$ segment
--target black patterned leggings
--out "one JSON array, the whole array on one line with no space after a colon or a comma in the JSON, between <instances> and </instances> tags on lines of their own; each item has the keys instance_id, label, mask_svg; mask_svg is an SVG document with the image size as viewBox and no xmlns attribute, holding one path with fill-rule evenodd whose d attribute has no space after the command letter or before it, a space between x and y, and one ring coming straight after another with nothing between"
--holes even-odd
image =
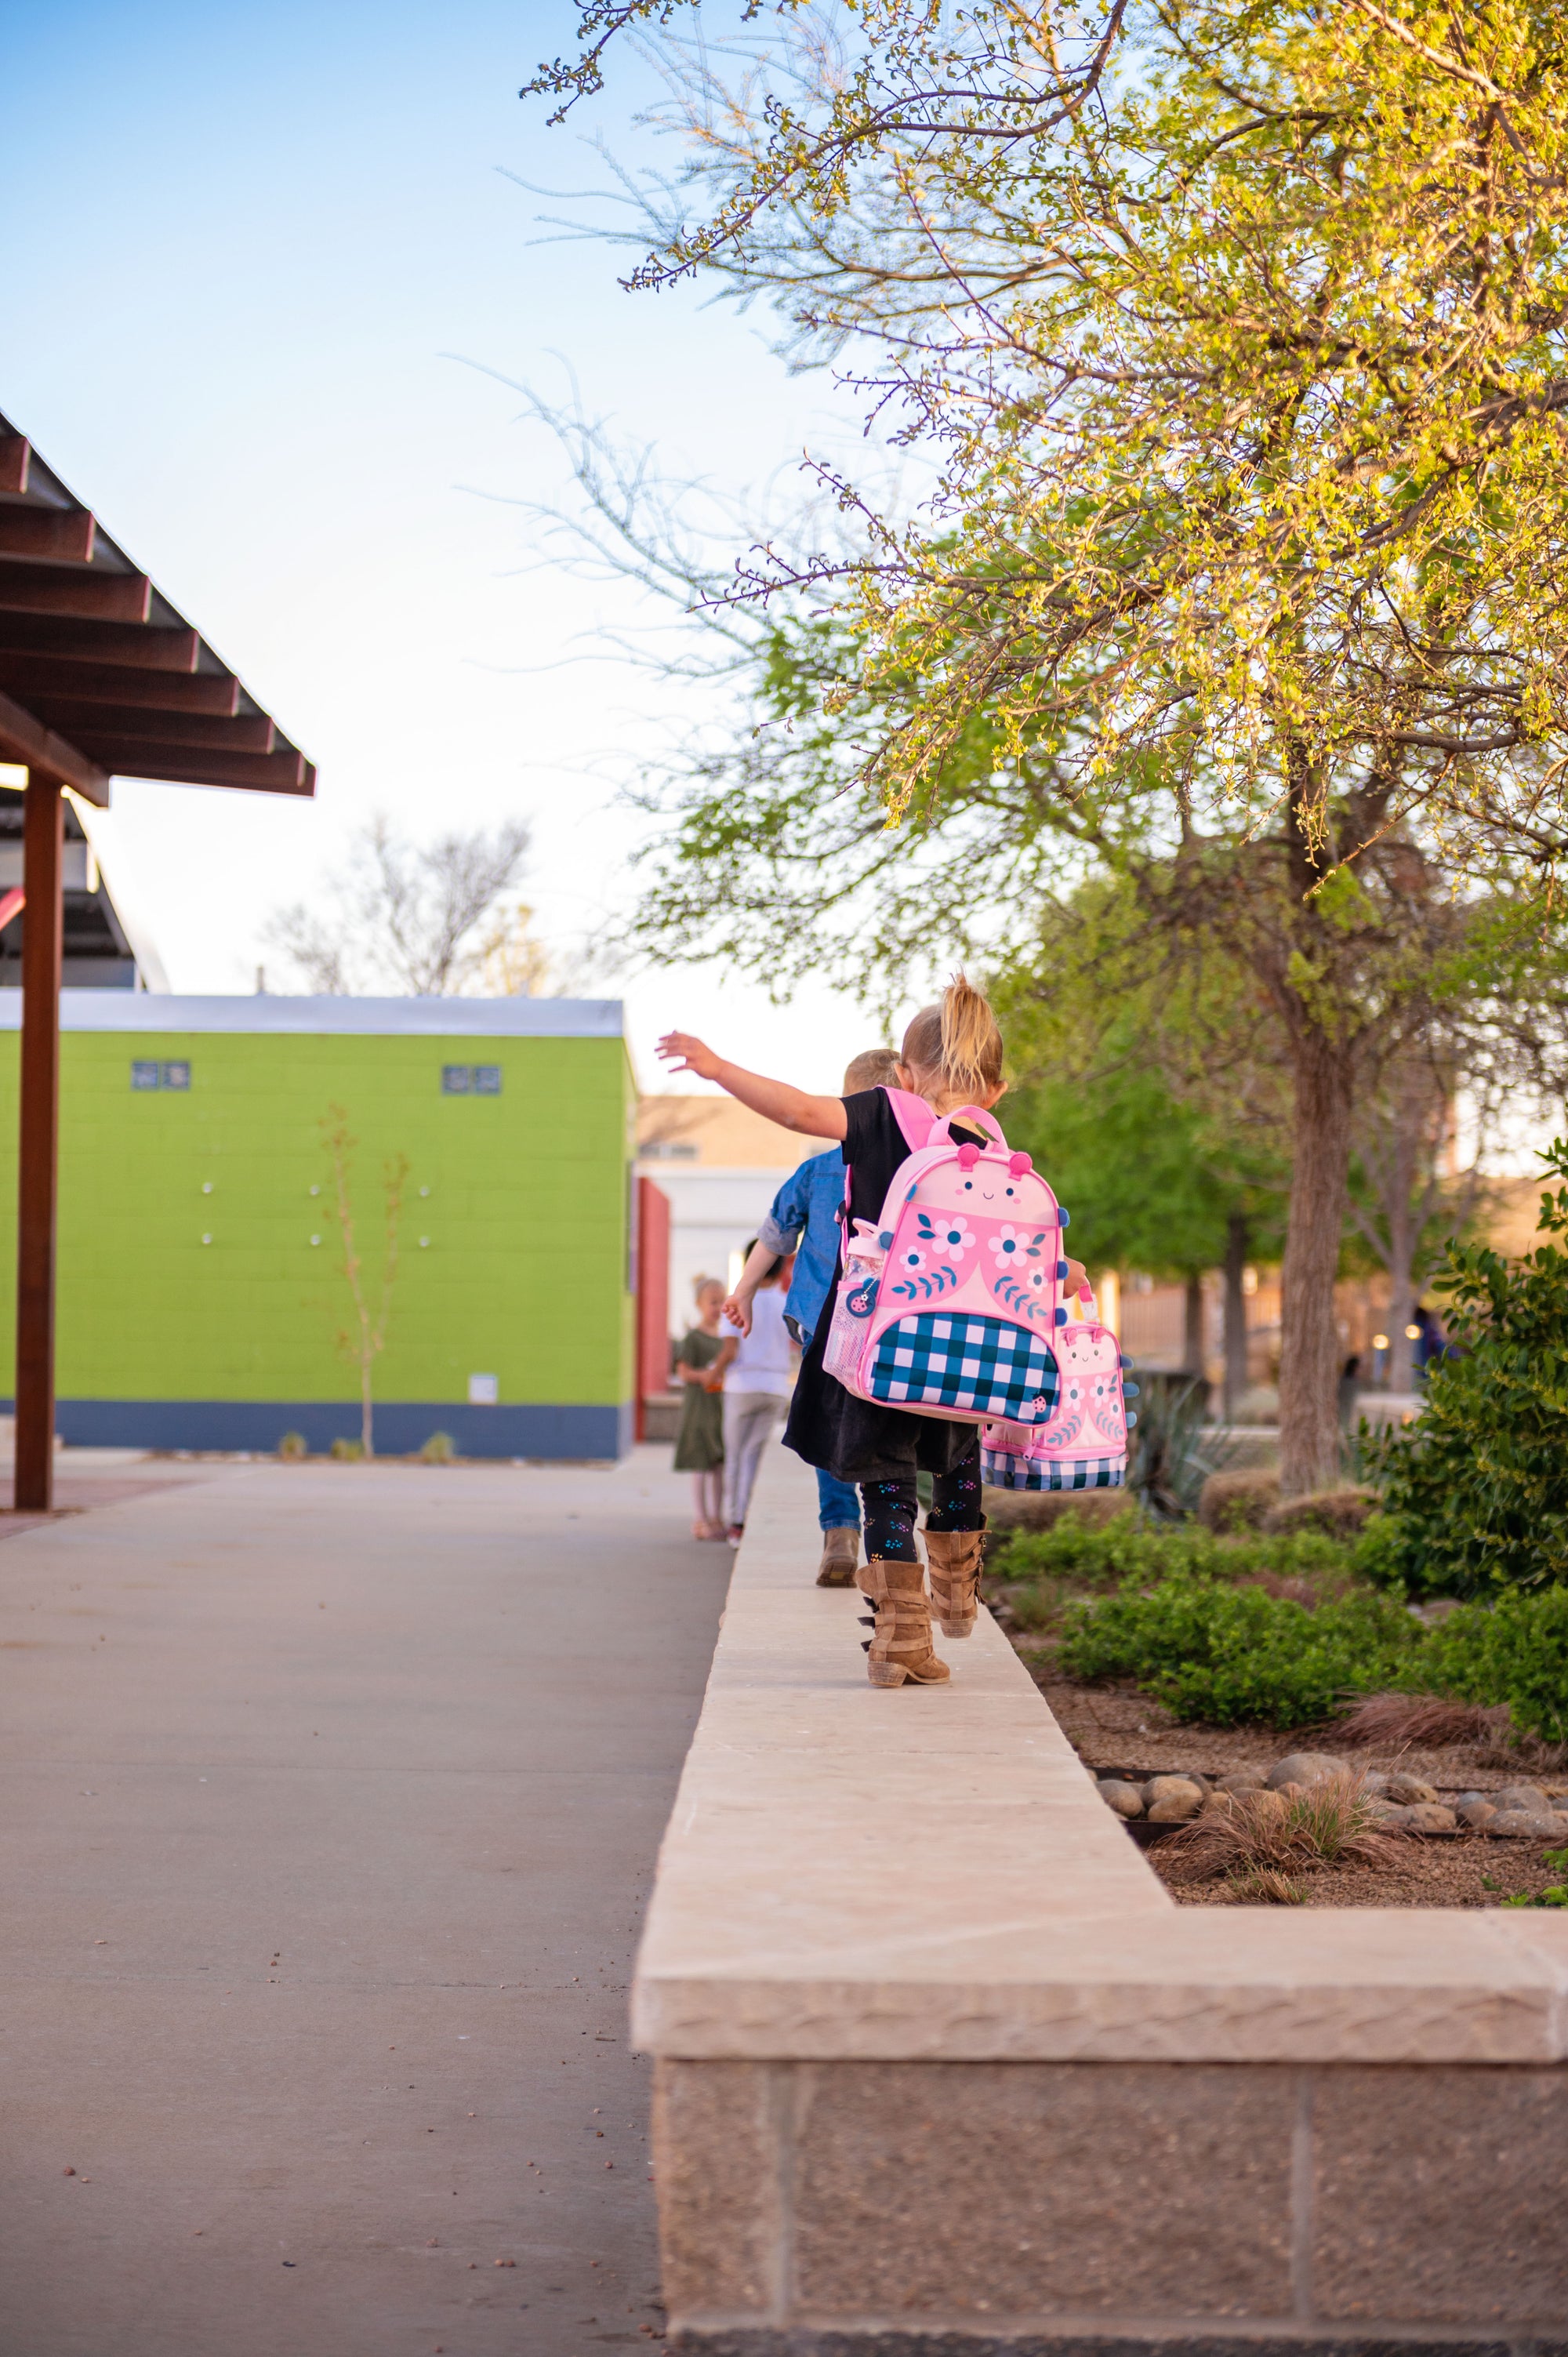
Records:
<instances>
[{"instance_id":1,"label":"black patterned leggings","mask_svg":"<svg viewBox=\"0 0 1568 2357\"><path fill-rule=\"evenodd\" d=\"M907 1561L918 1559L914 1539L918 1509L917 1482L913 1478L861 1483L865 1556ZM934 1477L932 1505L927 1515L927 1528L940 1532L971 1531L982 1529L980 1442L977 1431L969 1452L949 1474Z\"/></svg>"}]
</instances>

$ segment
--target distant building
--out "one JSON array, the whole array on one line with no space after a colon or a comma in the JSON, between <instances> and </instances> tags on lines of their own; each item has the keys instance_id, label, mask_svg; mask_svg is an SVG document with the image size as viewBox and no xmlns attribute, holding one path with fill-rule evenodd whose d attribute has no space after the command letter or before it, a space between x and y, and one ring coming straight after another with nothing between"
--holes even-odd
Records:
<instances>
[{"instance_id":1,"label":"distant building","mask_svg":"<svg viewBox=\"0 0 1568 2357\"><path fill-rule=\"evenodd\" d=\"M671 1093L642 1097L638 1109L639 1167L656 1182L671 1202L670 1313L672 1331L679 1335L690 1324L693 1283L702 1275L731 1283L739 1273L740 1256L779 1187L800 1162L823 1150L834 1142L800 1137L725 1096Z\"/></svg>"},{"instance_id":2,"label":"distant building","mask_svg":"<svg viewBox=\"0 0 1568 2357\"><path fill-rule=\"evenodd\" d=\"M271 1452L293 1430L315 1451L360 1434L359 1368L337 1345L354 1319L322 1120L340 1106L353 1137L352 1207L372 1313L379 1302L387 1220L383 1171L401 1156L408 1162L388 1338L373 1375L377 1448L407 1453L443 1430L465 1456L613 1459L631 1443L634 1254L628 1228L635 1103L619 1001L158 996L124 987L62 993L57 1427L68 1443ZM0 996L0 1202L16 1188L17 993ZM0 1349L15 1315L15 1262L0 1262Z\"/></svg>"}]
</instances>

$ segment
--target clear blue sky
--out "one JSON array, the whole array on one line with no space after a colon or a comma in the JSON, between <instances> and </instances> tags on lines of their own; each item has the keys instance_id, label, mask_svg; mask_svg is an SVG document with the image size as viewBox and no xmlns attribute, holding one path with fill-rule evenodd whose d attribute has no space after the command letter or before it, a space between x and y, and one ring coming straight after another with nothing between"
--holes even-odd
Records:
<instances>
[{"instance_id":1,"label":"clear blue sky","mask_svg":"<svg viewBox=\"0 0 1568 2357\"><path fill-rule=\"evenodd\" d=\"M338 858L347 831L377 806L420 833L527 813L538 829L531 886L547 934L569 942L600 905L624 898L630 822L607 810L612 775L673 716L628 667L564 663L599 621L628 619L625 597L532 567L539 551L511 499L561 495L560 460L497 375L562 390L561 354L576 369L587 404L666 451L672 469L755 484L832 428L827 382L791 380L766 349L761 326L704 305L695 293L628 297L607 245L538 243L540 203L504 176L579 187L605 177L582 137L601 129L621 153L639 146L630 118L650 87L629 58L608 99L582 125L553 133L515 94L538 59L571 45L575 16L565 5L281 0L96 5L59 0L6 22L7 133L0 165L6 269L0 404L321 765L317 805L132 783L116 788L115 842L178 990L250 988L264 917ZM872 1030L825 993L782 1017L711 973L661 977L632 990L639 1061L667 1021L709 1028L731 1052L820 1086Z\"/></svg>"}]
</instances>

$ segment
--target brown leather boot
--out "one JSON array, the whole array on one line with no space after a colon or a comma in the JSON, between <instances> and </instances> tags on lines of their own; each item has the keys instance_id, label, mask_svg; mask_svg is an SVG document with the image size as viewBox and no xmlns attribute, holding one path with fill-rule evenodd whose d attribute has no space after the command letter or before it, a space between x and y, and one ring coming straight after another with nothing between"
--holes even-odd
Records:
<instances>
[{"instance_id":1,"label":"brown leather boot","mask_svg":"<svg viewBox=\"0 0 1568 2357\"><path fill-rule=\"evenodd\" d=\"M831 1528L823 1533L823 1547L816 1581L817 1587L841 1588L854 1586L860 1554L860 1529L855 1525Z\"/></svg>"},{"instance_id":2,"label":"brown leather boot","mask_svg":"<svg viewBox=\"0 0 1568 2357\"><path fill-rule=\"evenodd\" d=\"M932 1649L929 1609L925 1591L923 1566L897 1559L870 1558L859 1576L860 1586L875 1610L875 1633L867 1647L869 1681L876 1686L896 1687L909 1680L921 1684L947 1682L951 1673Z\"/></svg>"},{"instance_id":3,"label":"brown leather boot","mask_svg":"<svg viewBox=\"0 0 1568 2357\"><path fill-rule=\"evenodd\" d=\"M968 1638L977 1620L977 1587L982 1561L983 1531L934 1532L928 1528L924 1534L929 1566L932 1603L943 1634L950 1639Z\"/></svg>"}]
</instances>

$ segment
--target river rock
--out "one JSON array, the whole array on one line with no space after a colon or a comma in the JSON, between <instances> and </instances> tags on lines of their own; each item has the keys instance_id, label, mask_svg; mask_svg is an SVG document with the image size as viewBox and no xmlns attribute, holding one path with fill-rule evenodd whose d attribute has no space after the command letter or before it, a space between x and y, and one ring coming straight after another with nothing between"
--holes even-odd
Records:
<instances>
[{"instance_id":1,"label":"river rock","mask_svg":"<svg viewBox=\"0 0 1568 2357\"><path fill-rule=\"evenodd\" d=\"M1544 1809L1535 1810L1518 1807L1498 1808L1487 1824L1487 1832L1495 1836L1550 1840L1560 1840L1568 1821L1556 1813Z\"/></svg>"},{"instance_id":2,"label":"river rock","mask_svg":"<svg viewBox=\"0 0 1568 2357\"><path fill-rule=\"evenodd\" d=\"M1143 1798L1149 1821L1153 1823L1177 1823L1188 1820L1198 1813L1205 1795L1193 1779L1178 1775L1161 1775L1151 1779L1143 1788Z\"/></svg>"},{"instance_id":3,"label":"river rock","mask_svg":"<svg viewBox=\"0 0 1568 2357\"><path fill-rule=\"evenodd\" d=\"M1541 1788L1520 1783L1505 1786L1489 1796L1499 1811L1523 1811L1540 1813L1551 1810L1552 1804Z\"/></svg>"},{"instance_id":4,"label":"river rock","mask_svg":"<svg viewBox=\"0 0 1568 2357\"><path fill-rule=\"evenodd\" d=\"M1374 1770L1364 1771L1361 1780L1364 1794L1369 1798L1380 1798L1390 1797L1389 1790L1391 1780L1388 1774L1383 1771Z\"/></svg>"},{"instance_id":5,"label":"river rock","mask_svg":"<svg viewBox=\"0 0 1568 2357\"><path fill-rule=\"evenodd\" d=\"M1398 1832L1413 1829L1411 1821L1415 1813L1412 1807L1380 1799L1371 1804L1372 1820L1375 1829L1380 1832Z\"/></svg>"},{"instance_id":6,"label":"river rock","mask_svg":"<svg viewBox=\"0 0 1568 2357\"><path fill-rule=\"evenodd\" d=\"M1420 1779L1402 1772L1389 1775L1385 1788L1386 1797L1396 1803L1407 1806L1435 1803L1439 1798L1436 1790Z\"/></svg>"},{"instance_id":7,"label":"river rock","mask_svg":"<svg viewBox=\"0 0 1568 2357\"><path fill-rule=\"evenodd\" d=\"M1262 1770L1247 1769L1233 1771L1219 1780L1217 1789L1225 1793L1234 1794L1265 1789L1266 1781Z\"/></svg>"},{"instance_id":8,"label":"river rock","mask_svg":"<svg viewBox=\"0 0 1568 2357\"><path fill-rule=\"evenodd\" d=\"M1473 1831L1480 1831L1494 1822L1498 1813L1495 1805L1487 1798L1478 1796L1474 1798L1461 1798L1455 1808L1455 1813L1463 1825Z\"/></svg>"},{"instance_id":9,"label":"river rock","mask_svg":"<svg viewBox=\"0 0 1568 2357\"><path fill-rule=\"evenodd\" d=\"M1403 1811L1406 1830L1420 1833L1451 1832L1456 1829L1457 1821L1455 1811L1434 1801L1406 1804Z\"/></svg>"},{"instance_id":10,"label":"river rock","mask_svg":"<svg viewBox=\"0 0 1568 2357\"><path fill-rule=\"evenodd\" d=\"M1103 1779L1099 1781L1097 1788L1101 1797L1116 1814L1129 1820L1143 1814L1144 1803L1139 1786L1123 1779Z\"/></svg>"},{"instance_id":11,"label":"river rock","mask_svg":"<svg viewBox=\"0 0 1568 2357\"><path fill-rule=\"evenodd\" d=\"M1349 1776L1353 1773L1348 1760L1337 1755L1304 1751L1287 1755L1267 1774L1266 1782L1271 1789L1279 1790L1293 1783L1304 1786L1331 1779Z\"/></svg>"}]
</instances>

